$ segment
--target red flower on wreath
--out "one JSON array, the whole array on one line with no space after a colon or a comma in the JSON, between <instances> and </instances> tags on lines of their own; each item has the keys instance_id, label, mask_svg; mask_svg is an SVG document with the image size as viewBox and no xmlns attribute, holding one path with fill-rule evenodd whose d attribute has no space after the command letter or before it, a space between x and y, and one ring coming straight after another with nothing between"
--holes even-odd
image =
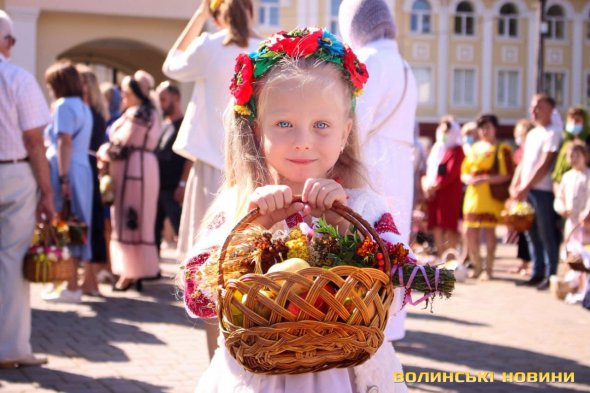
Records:
<instances>
[{"instance_id":1,"label":"red flower on wreath","mask_svg":"<svg viewBox=\"0 0 590 393\"><path fill-rule=\"evenodd\" d=\"M244 105L248 103L253 93L252 83L254 67L250 58L245 52L236 57L235 74L232 79L230 89L231 93L236 100L237 105Z\"/></svg>"},{"instance_id":2,"label":"red flower on wreath","mask_svg":"<svg viewBox=\"0 0 590 393\"><path fill-rule=\"evenodd\" d=\"M305 56L312 54L319 48L319 41L322 37L323 33L321 29L315 29L310 32L303 31L305 35L290 37L285 35L288 34L283 32L277 34L270 39L270 44L267 48L271 51L278 52L283 52L292 57Z\"/></svg>"},{"instance_id":3,"label":"red flower on wreath","mask_svg":"<svg viewBox=\"0 0 590 393\"><path fill-rule=\"evenodd\" d=\"M349 72L351 82L356 89L360 90L367 81L369 76L365 64L359 61L357 57L354 53L350 48L351 47L345 46L344 57L343 61L345 69Z\"/></svg>"}]
</instances>

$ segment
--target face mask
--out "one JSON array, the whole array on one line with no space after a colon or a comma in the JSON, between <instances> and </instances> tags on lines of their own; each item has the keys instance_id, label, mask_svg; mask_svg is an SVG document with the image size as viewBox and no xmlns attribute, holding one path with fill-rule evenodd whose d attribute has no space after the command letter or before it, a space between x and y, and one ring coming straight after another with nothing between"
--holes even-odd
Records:
<instances>
[{"instance_id":1,"label":"face mask","mask_svg":"<svg viewBox=\"0 0 590 393\"><path fill-rule=\"evenodd\" d=\"M468 145L473 145L475 142L475 136L471 135L468 135L464 137L464 143Z\"/></svg>"},{"instance_id":2,"label":"face mask","mask_svg":"<svg viewBox=\"0 0 590 393\"><path fill-rule=\"evenodd\" d=\"M565 129L567 132L575 136L579 135L582 131L583 127L582 128L582 124L574 123L567 123Z\"/></svg>"}]
</instances>

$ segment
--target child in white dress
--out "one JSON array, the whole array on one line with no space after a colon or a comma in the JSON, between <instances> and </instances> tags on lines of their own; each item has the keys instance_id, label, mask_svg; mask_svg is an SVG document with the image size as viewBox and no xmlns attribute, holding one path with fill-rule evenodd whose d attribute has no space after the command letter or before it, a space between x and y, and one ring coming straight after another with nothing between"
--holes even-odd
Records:
<instances>
[{"instance_id":1,"label":"child in white dress","mask_svg":"<svg viewBox=\"0 0 590 393\"><path fill-rule=\"evenodd\" d=\"M574 143L569 146L567 153L567 159L572 168L564 174L557 188L554 203L554 208L556 212L566 219L564 230L564 236L567 242L566 246L567 252L580 254L585 252L583 245L590 244L590 239L585 230L583 221L588 215L590 208L590 170L587 166L588 156L588 152L586 146L581 143ZM581 302L585 294L587 278L585 273L579 273L577 276L577 292L568 298L568 302L574 303Z\"/></svg>"},{"instance_id":2,"label":"child in white dress","mask_svg":"<svg viewBox=\"0 0 590 393\"><path fill-rule=\"evenodd\" d=\"M259 208L261 215L254 223L273 230L291 227L302 220L313 226L314 219L323 215L329 224L344 226L343 218L327 211L337 201L350 207L372 224L388 245L402 242L385 200L366 188L365 178L359 159L355 120L355 100L368 76L363 64L359 62L353 52L327 31L316 29L305 29L279 33L262 43L259 51L237 57L236 74L230 87L235 100L227 113L225 183L203 222L196 248L185 264L184 299L189 315L202 318L215 318L216 293L199 290L195 275L207 260L212 250L221 246L234 225L250 209ZM196 392L283 392L290 393L337 392L341 393L366 392L407 392L406 384L393 382L394 373L403 371L390 342L385 342L366 363L350 369L335 368L322 372L293 375L263 375L250 372L241 367L225 348L224 339L219 336L219 346L210 365L199 382ZM301 195L303 202L292 203L294 195Z\"/></svg>"}]
</instances>

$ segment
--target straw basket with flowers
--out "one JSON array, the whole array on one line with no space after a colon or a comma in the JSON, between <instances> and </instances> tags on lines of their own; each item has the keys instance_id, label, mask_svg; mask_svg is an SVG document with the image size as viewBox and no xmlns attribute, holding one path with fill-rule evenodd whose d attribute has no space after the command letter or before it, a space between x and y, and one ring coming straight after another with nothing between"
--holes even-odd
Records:
<instances>
[{"instance_id":1,"label":"straw basket with flowers","mask_svg":"<svg viewBox=\"0 0 590 393\"><path fill-rule=\"evenodd\" d=\"M218 288L217 311L228 351L244 368L252 372L267 374L295 374L321 371L336 367L348 367L364 363L381 345L384 338L383 332L388 319L388 311L393 299L393 286L406 287L406 301L411 302L410 290L415 289L425 293L424 299L430 299L435 293L449 297L454 285L453 272L407 263L408 250L400 243L386 246L373 227L348 207L335 203L332 210L353 224L346 234L340 234L338 230L320 219L313 229L302 223L288 231L271 232L251 224L259 215L256 209L247 214L233 229L220 250L209 258L206 269L199 274L218 277L218 282L204 281L200 290Z\"/></svg>"},{"instance_id":2,"label":"straw basket with flowers","mask_svg":"<svg viewBox=\"0 0 590 393\"><path fill-rule=\"evenodd\" d=\"M533 207L528 202L522 201L512 202L507 204L507 208L501 212L501 216L504 223L509 229L521 232L525 232L529 230L534 222L535 214Z\"/></svg>"},{"instance_id":3,"label":"straw basket with flowers","mask_svg":"<svg viewBox=\"0 0 590 393\"><path fill-rule=\"evenodd\" d=\"M29 281L42 283L66 280L70 278L74 272L75 266L66 245L68 238L61 234L55 226L48 223L40 223L35 230L32 244L25 256L23 269L25 278Z\"/></svg>"}]
</instances>

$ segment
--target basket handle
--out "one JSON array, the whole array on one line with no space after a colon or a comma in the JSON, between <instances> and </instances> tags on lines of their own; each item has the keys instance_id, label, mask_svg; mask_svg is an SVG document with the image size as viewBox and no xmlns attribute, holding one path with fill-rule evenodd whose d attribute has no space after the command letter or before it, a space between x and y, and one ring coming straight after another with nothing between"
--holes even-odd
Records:
<instances>
[{"instance_id":1,"label":"basket handle","mask_svg":"<svg viewBox=\"0 0 590 393\"><path fill-rule=\"evenodd\" d=\"M391 264L388 252L384 242L372 226L360 215L348 207L336 200L330 210L338 214L356 227L364 237L370 236L377 244L383 253L384 259L385 269L388 275L391 270ZM219 260L219 270L218 283L220 287L224 287L223 263L226 257L227 250L235 234L244 229L253 221L260 216L259 208L255 208L250 211L236 224L227 237L221 249ZM292 203L302 202L301 196L294 196Z\"/></svg>"}]
</instances>

